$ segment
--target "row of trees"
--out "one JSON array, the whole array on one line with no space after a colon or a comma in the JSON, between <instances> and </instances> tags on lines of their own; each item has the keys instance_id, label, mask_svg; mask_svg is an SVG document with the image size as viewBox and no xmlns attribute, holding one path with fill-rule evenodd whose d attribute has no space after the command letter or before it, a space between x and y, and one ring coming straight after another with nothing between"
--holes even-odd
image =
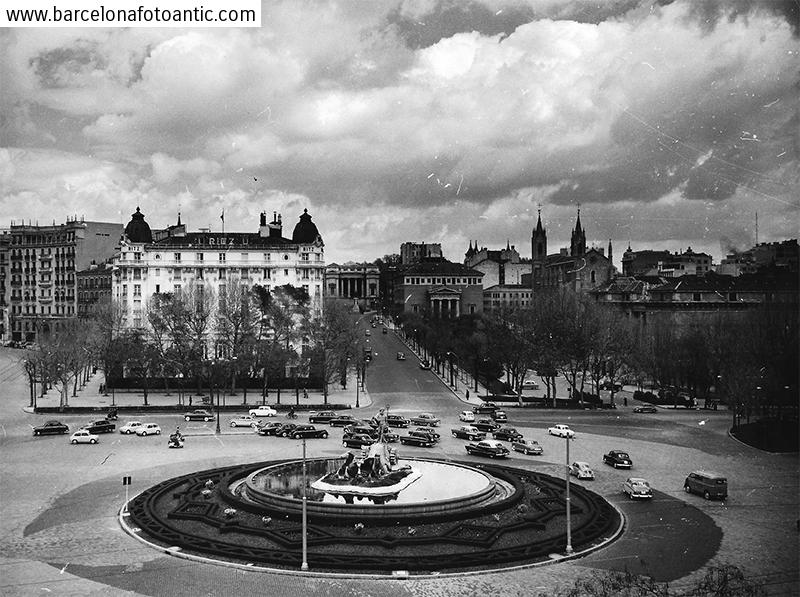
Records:
<instances>
[{"instance_id":1,"label":"row of trees","mask_svg":"<svg viewBox=\"0 0 800 597\"><path fill-rule=\"evenodd\" d=\"M688 389L700 397L716 396L726 398L744 413L763 408L797 392L798 318L796 309L766 305L754 310L710 315L689 325L666 317L643 320L628 317L615 308L597 303L592 297L565 289L536 293L530 306L479 315L463 316L457 320L427 319L416 314L408 314L402 318L403 329L428 352L436 366L453 359L464 370L488 379L503 375L510 390L519 393L530 371L535 371L543 382L547 398L556 402L555 378L563 375L576 398L582 400L586 390L596 392L600 380L607 380L612 388L621 381L643 385L649 381L660 387L675 386Z\"/></svg>"},{"instance_id":2,"label":"row of trees","mask_svg":"<svg viewBox=\"0 0 800 597\"><path fill-rule=\"evenodd\" d=\"M127 326L124 307L113 301L99 304L89 319L63 320L57 328L40 330L38 346L27 354L25 364L31 383L31 401L35 400L34 385L59 389L61 406L67 406L70 383L74 395L79 379L86 376L89 367L99 366L104 370L106 387L140 387L146 405L149 391L156 386L168 390L203 392L204 388L224 386L243 388L245 404L248 388L258 388L262 401L267 398L270 385L278 388L293 384L322 386L326 402L330 383L347 378L347 371L359 365L361 346L352 314L342 304L330 304L320 313L312 309L306 290L287 285L269 290L260 286L248 287L233 280L216 292L201 284L186 285L180 292L155 294L149 301L143 314L144 325L135 329Z\"/></svg>"}]
</instances>

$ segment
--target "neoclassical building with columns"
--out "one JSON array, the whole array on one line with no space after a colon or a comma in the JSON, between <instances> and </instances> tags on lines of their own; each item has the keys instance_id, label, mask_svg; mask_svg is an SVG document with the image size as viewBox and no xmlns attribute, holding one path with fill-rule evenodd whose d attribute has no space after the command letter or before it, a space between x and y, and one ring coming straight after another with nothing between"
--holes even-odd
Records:
<instances>
[{"instance_id":1,"label":"neoclassical building with columns","mask_svg":"<svg viewBox=\"0 0 800 597\"><path fill-rule=\"evenodd\" d=\"M463 314L471 314L483 312L483 299L482 280L484 273L461 264L450 262L442 258L429 258L406 266L400 266L393 276L392 293L392 306L395 313L407 312L425 314L433 317L448 318L455 318Z\"/></svg>"},{"instance_id":2,"label":"neoclassical building with columns","mask_svg":"<svg viewBox=\"0 0 800 597\"><path fill-rule=\"evenodd\" d=\"M379 291L380 271L376 265L369 263L361 263L347 262L341 265L334 263L328 265L325 269L325 278L324 291L326 300L347 300L366 308L374 308L379 298Z\"/></svg>"}]
</instances>

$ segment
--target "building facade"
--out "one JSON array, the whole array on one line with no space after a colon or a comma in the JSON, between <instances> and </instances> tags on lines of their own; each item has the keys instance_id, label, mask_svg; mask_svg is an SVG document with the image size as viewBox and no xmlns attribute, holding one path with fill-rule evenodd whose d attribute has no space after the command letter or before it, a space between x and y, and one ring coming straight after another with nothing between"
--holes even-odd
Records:
<instances>
[{"instance_id":1,"label":"building facade","mask_svg":"<svg viewBox=\"0 0 800 597\"><path fill-rule=\"evenodd\" d=\"M342 300L350 302L363 308L376 308L379 299L380 271L376 265L368 263L358 263L348 262L341 265L333 263L325 267L325 275L324 294L326 300Z\"/></svg>"},{"instance_id":2,"label":"building facade","mask_svg":"<svg viewBox=\"0 0 800 597\"><path fill-rule=\"evenodd\" d=\"M63 319L75 317L78 313L77 272L87 268L90 263L103 261L112 257L123 229L120 224L79 220L75 219L61 225L43 226L12 223L9 233L10 240L8 273L10 289L8 321L11 340L25 342L36 342L39 333L46 331Z\"/></svg>"},{"instance_id":3,"label":"building facade","mask_svg":"<svg viewBox=\"0 0 800 597\"><path fill-rule=\"evenodd\" d=\"M394 272L392 309L395 314L406 312L425 314L432 317L455 318L463 314L472 314L482 312L483 304L482 272L469 268L462 264L453 263L441 258L431 258L405 266L401 266Z\"/></svg>"},{"instance_id":4,"label":"building facade","mask_svg":"<svg viewBox=\"0 0 800 597\"><path fill-rule=\"evenodd\" d=\"M800 260L800 249L797 238L783 241L768 243L760 243L749 249L740 253L729 253L716 268L716 273L736 276L756 272L763 268L774 267L797 273Z\"/></svg>"},{"instance_id":5,"label":"building facade","mask_svg":"<svg viewBox=\"0 0 800 597\"><path fill-rule=\"evenodd\" d=\"M77 315L82 318L88 317L94 312L95 306L99 303L110 302L112 298L112 266L110 262L105 262L100 264L91 264L88 268L76 273L77 287L77 304L78 308Z\"/></svg>"},{"instance_id":6,"label":"building facade","mask_svg":"<svg viewBox=\"0 0 800 597\"><path fill-rule=\"evenodd\" d=\"M524 308L530 306L533 293L532 289L529 285L516 284L512 285L497 285L488 287L483 290L483 312L501 311L509 309Z\"/></svg>"},{"instance_id":7,"label":"building facade","mask_svg":"<svg viewBox=\"0 0 800 597\"><path fill-rule=\"evenodd\" d=\"M490 250L485 247L478 249L477 240L473 249L472 241L465 255L464 264L468 267L484 273L483 282L485 288L498 285L517 285L522 284L523 276L531 273L531 261L521 257L515 247L507 243L507 248L499 250Z\"/></svg>"},{"instance_id":8,"label":"building facade","mask_svg":"<svg viewBox=\"0 0 800 597\"><path fill-rule=\"evenodd\" d=\"M9 274L10 265L9 263L10 237L7 230L0 230L0 342L5 342L10 341L9 324L9 303L10 297Z\"/></svg>"},{"instance_id":9,"label":"building facade","mask_svg":"<svg viewBox=\"0 0 800 597\"><path fill-rule=\"evenodd\" d=\"M323 286L325 265L323 240L306 209L300 217L291 238L283 238L281 216L275 212L269 224L265 213L261 213L258 231L254 233L188 232L178 216L178 223L163 230L151 231L138 207L126 229L113 264L112 296L125 306L127 327L143 327L146 302L156 293L179 292L188 285L198 285L216 292L233 280L248 286L257 284L269 289L289 284L308 291L312 311L321 313L323 302Z\"/></svg>"},{"instance_id":10,"label":"building facade","mask_svg":"<svg viewBox=\"0 0 800 597\"><path fill-rule=\"evenodd\" d=\"M440 243L421 243L407 242L401 244L400 252L401 260L401 264L406 265L419 262L423 259L432 258L443 258L442 248Z\"/></svg>"}]
</instances>

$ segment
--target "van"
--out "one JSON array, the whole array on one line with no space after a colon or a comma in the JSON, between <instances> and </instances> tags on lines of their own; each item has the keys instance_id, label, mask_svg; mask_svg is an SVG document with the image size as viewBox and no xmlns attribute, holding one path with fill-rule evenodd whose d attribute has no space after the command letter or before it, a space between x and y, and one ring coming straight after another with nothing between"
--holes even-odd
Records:
<instances>
[{"instance_id":1,"label":"van","mask_svg":"<svg viewBox=\"0 0 800 597\"><path fill-rule=\"evenodd\" d=\"M686 479L684 485L684 489L686 493L695 493L703 496L707 500L712 498L725 499L728 493L727 479L723 476L712 472L702 471L694 471L689 474Z\"/></svg>"}]
</instances>

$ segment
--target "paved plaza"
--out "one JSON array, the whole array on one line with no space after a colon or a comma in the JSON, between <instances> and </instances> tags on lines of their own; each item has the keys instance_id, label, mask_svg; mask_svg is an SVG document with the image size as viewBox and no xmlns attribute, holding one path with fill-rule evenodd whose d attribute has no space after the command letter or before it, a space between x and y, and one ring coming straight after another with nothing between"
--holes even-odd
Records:
<instances>
[{"instance_id":1,"label":"paved plaza","mask_svg":"<svg viewBox=\"0 0 800 597\"><path fill-rule=\"evenodd\" d=\"M214 434L214 423L184 423L179 414L140 412L135 418L159 423L166 433L179 424L188 436L184 450L167 450L165 436L146 437L103 435L98 446L71 446L64 436L33 438L30 426L58 417L73 430L92 419L90 414L55 416L28 413L28 385L17 362L22 352L0 348L0 455L0 594L5 596L138 595L393 595L548 595L578 578L609 569L646 573L680 588L698 579L710 564L735 564L764 586L770 595L798 595L798 454L768 454L738 443L727 435L730 419L726 411L665 411L644 417L632 415L633 403L616 411L564 412L507 409L513 425L542 444L546 453L538 457L514 455L507 464L557 476L563 476L563 441L547 436L546 427L557 422L569 423L578 433L573 458L590 461L598 479L587 487L603 496L622 512L627 522L623 537L603 549L569 561L490 573L459 575L433 574L406 580L317 576L310 561L311 572L258 572L177 558L149 547L122 531L116 516L125 499L167 478L213 467L300 456L300 442L256 436L247 430L232 430L225 425L230 414L223 413L222 435ZM443 431L456 424L458 411L467 408L463 383L455 392L429 372L420 372L413 361L401 366L391 357L398 339L392 336L371 367L366 392L359 394L358 416L370 416L387 403L396 412L409 413L427 410L443 417ZM630 474L601 465L601 454L613 448L626 448L634 458L636 474L649 478L657 492L652 503L629 503L620 492L620 481ZM687 472L701 467L721 471L730 479L730 497L725 503L684 495L681 484ZM108 406L110 400L99 392L102 374L96 374L70 404ZM341 442L333 438L308 442L311 457L341 455ZM462 441L446 437L430 455L447 458L465 458ZM353 384L347 390L335 389L330 402L356 404ZM140 394L116 394L116 404L141 404ZM152 395L150 404L175 404L176 396ZM411 381L400 392L394 374ZM38 405L58 402L52 391ZM122 486L123 476L131 476L131 487Z\"/></svg>"}]
</instances>

